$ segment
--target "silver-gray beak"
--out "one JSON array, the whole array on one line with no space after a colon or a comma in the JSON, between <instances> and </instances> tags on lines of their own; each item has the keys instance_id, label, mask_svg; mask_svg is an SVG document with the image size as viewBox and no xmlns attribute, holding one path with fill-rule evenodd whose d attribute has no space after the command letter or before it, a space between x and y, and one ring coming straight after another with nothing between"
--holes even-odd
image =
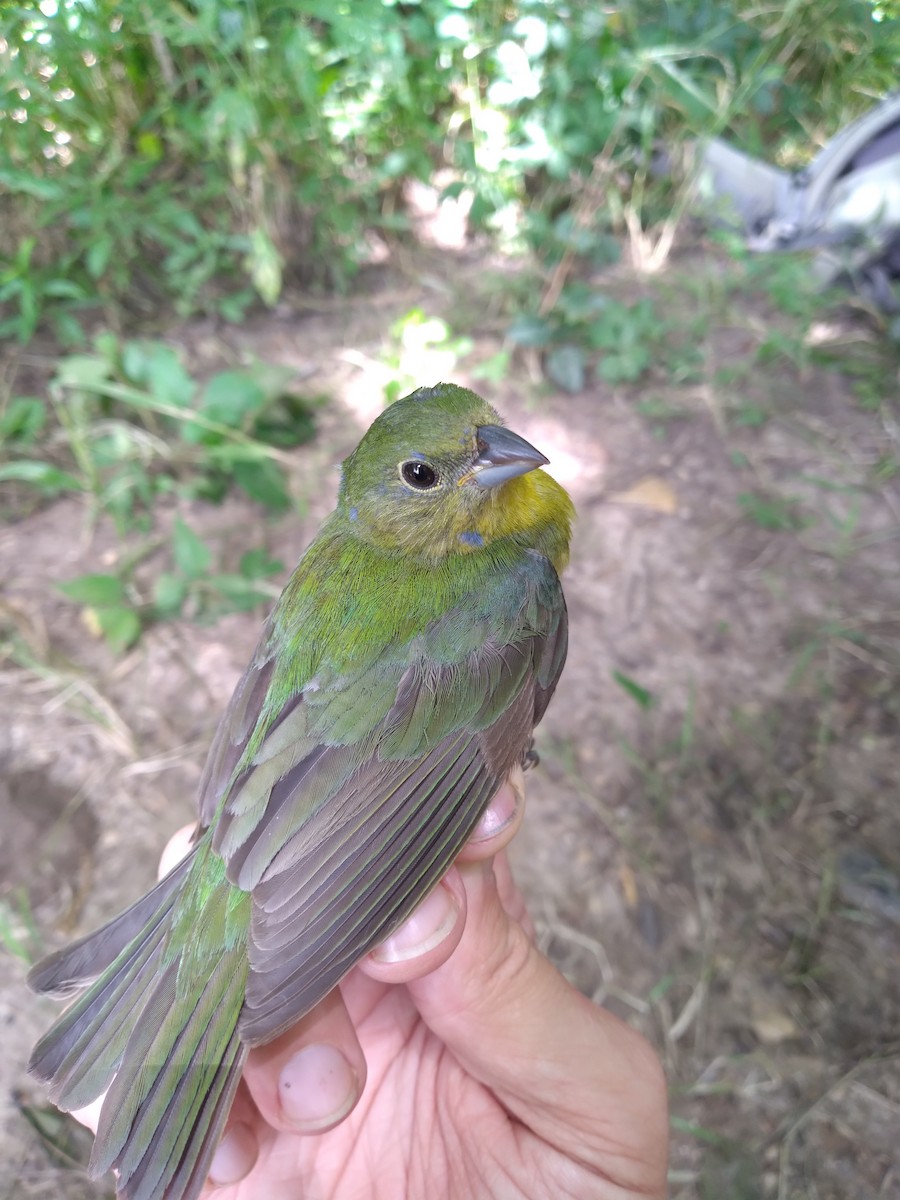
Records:
<instances>
[{"instance_id":1,"label":"silver-gray beak","mask_svg":"<svg viewBox=\"0 0 900 1200\"><path fill-rule=\"evenodd\" d=\"M478 456L473 464L472 473L473 481L483 488L493 488L550 462L544 455L519 435L504 427L493 425L483 425L476 429Z\"/></svg>"}]
</instances>

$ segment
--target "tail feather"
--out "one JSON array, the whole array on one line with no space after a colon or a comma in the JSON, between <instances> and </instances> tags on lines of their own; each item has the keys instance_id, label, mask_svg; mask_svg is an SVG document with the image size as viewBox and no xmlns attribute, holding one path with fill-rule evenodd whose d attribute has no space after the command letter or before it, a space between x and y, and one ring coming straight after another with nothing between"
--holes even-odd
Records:
<instances>
[{"instance_id":1,"label":"tail feather","mask_svg":"<svg viewBox=\"0 0 900 1200\"><path fill-rule=\"evenodd\" d=\"M222 953L198 996L177 996L178 965L173 963L159 982L128 1044L123 1064L110 1088L103 1110L91 1160L91 1171L101 1174L115 1164L122 1177L128 1178L145 1157L148 1146L167 1130L173 1140L179 1129L190 1129L189 1114L202 1097L205 1081L208 1085L235 1030L243 998L246 976L246 957L241 949Z\"/></svg>"},{"instance_id":2,"label":"tail feather","mask_svg":"<svg viewBox=\"0 0 900 1200\"><path fill-rule=\"evenodd\" d=\"M240 1078L247 1051L237 1031L248 971L249 897L226 882L223 863L208 851L208 838L149 895L103 929L38 965L31 974L32 986L60 994L92 981L35 1048L30 1065L32 1072L49 1083L53 1102L68 1109L87 1104L107 1089L88 1173L97 1177L113 1166L118 1172L117 1194L129 1200L196 1200L202 1190Z\"/></svg>"},{"instance_id":3,"label":"tail feather","mask_svg":"<svg viewBox=\"0 0 900 1200\"><path fill-rule=\"evenodd\" d=\"M136 938L93 984L59 1019L35 1047L28 1068L34 1075L50 1084L49 1095L54 1104L68 1112L91 1102L106 1089L120 1064L133 1027L136 1010L140 1009L155 981L167 926L159 921L148 929L144 940Z\"/></svg>"},{"instance_id":4,"label":"tail feather","mask_svg":"<svg viewBox=\"0 0 900 1200\"><path fill-rule=\"evenodd\" d=\"M191 1147L191 1153L183 1153L178 1169L169 1183L170 1196L179 1196L183 1200L197 1200L206 1183L212 1159L221 1138L234 1096L241 1078L248 1050L235 1034L229 1046L229 1050L216 1074L195 1127L196 1140ZM127 1200L139 1199L126 1191Z\"/></svg>"},{"instance_id":5,"label":"tail feather","mask_svg":"<svg viewBox=\"0 0 900 1200\"><path fill-rule=\"evenodd\" d=\"M182 1071L174 1092L162 1112L153 1118L152 1135L147 1145L140 1136L130 1140L128 1149L113 1162L119 1173L119 1187L127 1200L160 1200L172 1194L184 1200L199 1193L206 1179L211 1159L219 1140L241 1076L247 1050L238 1038L233 1017L215 1022L220 1028L210 1031L209 1048L205 1054L201 1043L199 1058L188 1071ZM223 1050L217 1039L224 1033L228 1039Z\"/></svg>"},{"instance_id":6,"label":"tail feather","mask_svg":"<svg viewBox=\"0 0 900 1200\"><path fill-rule=\"evenodd\" d=\"M37 992L63 998L69 997L108 969L136 937L144 937L148 929L168 914L184 882L197 851L196 847L149 892L128 909L99 929L44 958L32 968L27 977L28 987Z\"/></svg>"}]
</instances>

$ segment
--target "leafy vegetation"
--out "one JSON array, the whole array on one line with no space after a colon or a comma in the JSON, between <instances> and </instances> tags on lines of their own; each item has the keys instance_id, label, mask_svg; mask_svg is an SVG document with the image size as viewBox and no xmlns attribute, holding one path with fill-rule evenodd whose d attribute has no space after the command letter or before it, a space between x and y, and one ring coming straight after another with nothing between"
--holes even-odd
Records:
<instances>
[{"instance_id":1,"label":"leafy vegetation","mask_svg":"<svg viewBox=\"0 0 900 1200\"><path fill-rule=\"evenodd\" d=\"M774 10L696 0L676 6L645 0L606 10L584 0L473 4L468 0L281 4L273 0L211 0L195 6L125 0L28 0L0 11L0 179L5 240L0 252L0 334L25 340L48 318L62 340L78 343L93 312L117 321L170 305L180 314L213 309L234 320L255 297L274 304L286 279L344 285L365 254L368 229L392 235L406 227L401 195L406 179L430 180L438 167L450 168L449 194L470 193L472 222L537 252L547 265L577 257L603 263L617 252L612 230L653 224L672 213L672 189L653 176L654 153L661 145L673 152L686 135L731 130L751 150L780 146L792 161L895 84L900 22L895 0L803 0Z\"/></svg>"},{"instance_id":2,"label":"leafy vegetation","mask_svg":"<svg viewBox=\"0 0 900 1200\"><path fill-rule=\"evenodd\" d=\"M130 333L171 311L238 320L253 303L275 304L284 287L346 287L369 252L372 232L389 241L406 233L405 186L409 180L440 181L443 196L467 196L470 224L505 251L531 255L524 289L509 288L499 305L508 338L494 357L473 367L473 377L496 382L522 349L536 357L549 381L572 393L595 382L643 392L634 402L661 433L683 410L652 392L664 380L705 387L722 422L751 429L766 425L773 408L750 380L768 365L804 370L820 356L808 334L820 308L795 261L752 260L732 244L733 270L697 272L695 308L673 305L664 288L623 295L596 278L618 258L623 235L652 258L681 216L685 195L653 168L661 148L675 161L687 137L725 131L749 148L792 164L893 84L900 47L900 8L894 0L806 0L774 10L696 0L676 6L645 0L603 10L585 0L474 4L469 0L359 0L352 3L205 0L199 5L119 0L29 0L0 8L0 222L0 336L26 344L41 329L65 347L43 394L0 390L0 478L11 514L68 492L85 498L89 517L110 516L123 543L116 570L71 580L63 591L114 646L124 648L150 622L180 613L201 616L258 602L274 568L265 555L223 565L182 519L158 522L165 500L221 502L232 485L273 514L290 507L289 451L313 434L314 404L292 393L289 371L256 363L195 379L173 345ZM446 375L472 352L471 314L449 321L415 307L390 330L388 401L418 381L420 356L440 357ZM754 339L752 361L714 363L704 341L738 286L759 288L785 318ZM878 354L852 354L833 363L853 375L861 406L881 410L890 368ZM739 500L744 517L767 529L801 530L807 522L792 503L754 489ZM168 557L152 588L141 582L140 563L156 550Z\"/></svg>"},{"instance_id":3,"label":"leafy vegetation","mask_svg":"<svg viewBox=\"0 0 900 1200\"><path fill-rule=\"evenodd\" d=\"M123 547L115 573L89 573L59 586L64 595L83 607L89 627L120 651L132 644L147 624L184 613L199 618L250 608L273 595L269 577L284 568L263 551L247 552L234 571L215 565L213 551L178 517L166 549L172 565L158 573L150 593L141 590L134 574L142 561L162 547L153 519L165 498L222 502L232 484L270 513L281 513L292 503L285 469L289 450L313 437L315 401L291 393L292 371L258 363L215 373L202 384L189 374L175 348L158 341L121 341L109 333L96 337L92 352L61 357L45 400L29 396L13 396L0 411L0 485L7 484L7 512L21 513L39 499L72 492L85 498L93 520L104 514L113 520Z\"/></svg>"},{"instance_id":4,"label":"leafy vegetation","mask_svg":"<svg viewBox=\"0 0 900 1200\"><path fill-rule=\"evenodd\" d=\"M156 498L166 492L220 501L232 480L252 499L277 512L287 508L289 499L282 463L287 449L308 440L313 434L312 403L289 393L292 371L259 363L246 368L217 372L202 385L190 376L175 349L159 341L121 341L108 333L96 337L92 352L63 356L51 381L47 402L35 397L12 397L0 417L0 449L6 449L7 462L0 466L0 481L19 481L50 495L72 490L90 495L95 510L110 513L121 531L148 527L148 515ZM43 443L43 457L31 457L37 436L49 428L52 417L55 424Z\"/></svg>"}]
</instances>

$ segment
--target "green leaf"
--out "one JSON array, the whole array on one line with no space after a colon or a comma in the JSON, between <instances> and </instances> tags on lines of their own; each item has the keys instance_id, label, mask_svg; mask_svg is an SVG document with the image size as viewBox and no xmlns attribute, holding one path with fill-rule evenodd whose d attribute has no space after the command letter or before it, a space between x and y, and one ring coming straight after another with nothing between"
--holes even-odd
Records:
<instances>
[{"instance_id":1,"label":"green leaf","mask_svg":"<svg viewBox=\"0 0 900 1200\"><path fill-rule=\"evenodd\" d=\"M58 590L73 600L91 608L118 606L124 599L124 584L118 576L107 574L87 574L57 585Z\"/></svg>"},{"instance_id":2,"label":"green leaf","mask_svg":"<svg viewBox=\"0 0 900 1200\"><path fill-rule=\"evenodd\" d=\"M219 372L209 380L200 396L199 411L208 419L235 429L243 428L249 418L256 414L265 406L267 399L265 390L250 372L238 370Z\"/></svg>"},{"instance_id":3,"label":"green leaf","mask_svg":"<svg viewBox=\"0 0 900 1200\"><path fill-rule=\"evenodd\" d=\"M112 372L112 368L109 362L101 356L88 354L69 355L60 361L54 383L62 387L83 388L89 391L94 390L108 381Z\"/></svg>"},{"instance_id":4,"label":"green leaf","mask_svg":"<svg viewBox=\"0 0 900 1200\"><path fill-rule=\"evenodd\" d=\"M202 540L181 518L177 518L173 529L172 542L173 559L179 572L188 579L197 579L207 571L212 559L212 552Z\"/></svg>"},{"instance_id":5,"label":"green leaf","mask_svg":"<svg viewBox=\"0 0 900 1200\"><path fill-rule=\"evenodd\" d=\"M276 512L284 511L290 504L290 498L285 485L284 475L279 466L270 460L258 462L236 462L233 469L234 479L250 498L259 501L269 509Z\"/></svg>"},{"instance_id":6,"label":"green leaf","mask_svg":"<svg viewBox=\"0 0 900 1200\"><path fill-rule=\"evenodd\" d=\"M250 231L250 247L247 259L247 265L251 280L264 303L270 307L274 306L281 292L282 284L283 258L265 230L259 227Z\"/></svg>"},{"instance_id":7,"label":"green leaf","mask_svg":"<svg viewBox=\"0 0 900 1200\"><path fill-rule=\"evenodd\" d=\"M227 602L231 609L239 611L250 611L262 602L270 601L271 597L265 592L258 588L249 580L240 575L232 574L224 574L211 577L209 582Z\"/></svg>"},{"instance_id":8,"label":"green leaf","mask_svg":"<svg viewBox=\"0 0 900 1200\"><path fill-rule=\"evenodd\" d=\"M27 445L34 441L46 422L46 407L43 401L34 397L13 397L0 415L0 441L12 441Z\"/></svg>"},{"instance_id":9,"label":"green leaf","mask_svg":"<svg viewBox=\"0 0 900 1200\"><path fill-rule=\"evenodd\" d=\"M0 186L14 193L19 192L43 201L53 201L64 195L67 186L58 181L52 181L38 176L32 171L21 171L7 168L0 170Z\"/></svg>"},{"instance_id":10,"label":"green leaf","mask_svg":"<svg viewBox=\"0 0 900 1200\"><path fill-rule=\"evenodd\" d=\"M472 378L478 380L484 380L496 385L501 383L508 374L511 356L509 349L502 349L470 370Z\"/></svg>"},{"instance_id":11,"label":"green leaf","mask_svg":"<svg viewBox=\"0 0 900 1200\"><path fill-rule=\"evenodd\" d=\"M106 640L115 651L120 652L128 648L139 638L141 631L140 621L136 613L130 608L122 606L95 609L98 624Z\"/></svg>"},{"instance_id":12,"label":"green leaf","mask_svg":"<svg viewBox=\"0 0 900 1200\"><path fill-rule=\"evenodd\" d=\"M113 248L113 240L111 236L107 235L98 238L92 242L87 251L85 262L88 272L92 279L99 279L106 270Z\"/></svg>"},{"instance_id":13,"label":"green leaf","mask_svg":"<svg viewBox=\"0 0 900 1200\"><path fill-rule=\"evenodd\" d=\"M61 278L49 280L43 285L43 291L45 296L61 299L81 300L85 298L85 292L83 287L71 280Z\"/></svg>"},{"instance_id":14,"label":"green leaf","mask_svg":"<svg viewBox=\"0 0 900 1200\"><path fill-rule=\"evenodd\" d=\"M174 350L162 342L146 340L126 342L122 350L122 369L129 381L148 390L157 400L181 408L187 407L192 401L196 391L196 385Z\"/></svg>"},{"instance_id":15,"label":"green leaf","mask_svg":"<svg viewBox=\"0 0 900 1200\"><path fill-rule=\"evenodd\" d=\"M247 579L259 579L268 577L284 571L284 565L280 560L271 558L265 548L260 547L246 552L240 560L239 568L241 576Z\"/></svg>"},{"instance_id":16,"label":"green leaf","mask_svg":"<svg viewBox=\"0 0 900 1200\"><path fill-rule=\"evenodd\" d=\"M71 313L61 308L52 313L52 317L55 334L61 344L67 348L73 348L83 346L86 340L85 333L80 321Z\"/></svg>"},{"instance_id":17,"label":"green leaf","mask_svg":"<svg viewBox=\"0 0 900 1200\"><path fill-rule=\"evenodd\" d=\"M508 332L509 339L519 345L533 347L547 346L551 337L551 330L549 324L540 317L523 315L516 318L511 325Z\"/></svg>"},{"instance_id":18,"label":"green leaf","mask_svg":"<svg viewBox=\"0 0 900 1200\"><path fill-rule=\"evenodd\" d=\"M814 523L814 518L803 516L798 502L792 498L754 493L740 493L737 498L738 503L748 518L755 522L761 528L775 532L799 531Z\"/></svg>"},{"instance_id":19,"label":"green leaf","mask_svg":"<svg viewBox=\"0 0 900 1200\"><path fill-rule=\"evenodd\" d=\"M50 494L67 490L82 491L82 484L75 476L41 461L24 460L0 465L0 482L7 481L21 482L33 485Z\"/></svg>"},{"instance_id":20,"label":"green leaf","mask_svg":"<svg viewBox=\"0 0 900 1200\"><path fill-rule=\"evenodd\" d=\"M182 577L170 572L165 572L158 577L154 586L154 605L158 613L162 616L173 616L180 612L188 591L187 581Z\"/></svg>"},{"instance_id":21,"label":"green leaf","mask_svg":"<svg viewBox=\"0 0 900 1200\"><path fill-rule=\"evenodd\" d=\"M654 704L655 698L653 694L630 677L614 669L612 674L615 681L644 709L648 709Z\"/></svg>"},{"instance_id":22,"label":"green leaf","mask_svg":"<svg viewBox=\"0 0 900 1200\"><path fill-rule=\"evenodd\" d=\"M566 343L556 348L548 354L545 364L545 372L550 379L568 393L577 393L583 389L585 380L585 369L584 354L580 347Z\"/></svg>"}]
</instances>

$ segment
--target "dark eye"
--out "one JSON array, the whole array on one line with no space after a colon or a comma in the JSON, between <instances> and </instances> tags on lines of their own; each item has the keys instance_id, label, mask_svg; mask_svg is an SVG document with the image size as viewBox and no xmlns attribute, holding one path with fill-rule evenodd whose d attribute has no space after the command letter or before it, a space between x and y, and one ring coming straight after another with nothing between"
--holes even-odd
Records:
<instances>
[{"instance_id":1,"label":"dark eye","mask_svg":"<svg viewBox=\"0 0 900 1200\"><path fill-rule=\"evenodd\" d=\"M419 490L426 490L432 488L437 482L437 472L428 463L417 460L410 460L401 465L401 476L406 483Z\"/></svg>"}]
</instances>

